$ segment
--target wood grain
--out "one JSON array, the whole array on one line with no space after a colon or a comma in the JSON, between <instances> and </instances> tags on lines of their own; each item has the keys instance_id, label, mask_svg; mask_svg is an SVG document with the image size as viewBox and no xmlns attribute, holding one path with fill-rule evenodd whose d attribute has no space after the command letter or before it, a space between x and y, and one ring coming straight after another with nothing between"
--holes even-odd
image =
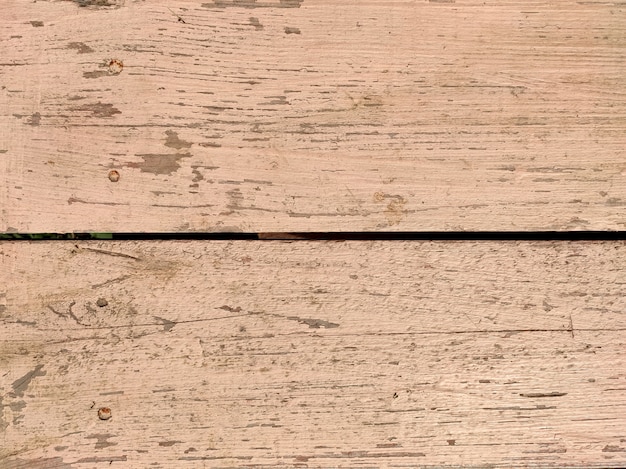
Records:
<instances>
[{"instance_id":1,"label":"wood grain","mask_svg":"<svg viewBox=\"0 0 626 469\"><path fill-rule=\"evenodd\" d=\"M0 243L2 287L0 313L0 464L3 468L182 467L622 467L626 466L625 280L626 250L624 243L482 242L166 242ZM99 419L99 408L110 408L111 419Z\"/></svg>"},{"instance_id":2,"label":"wood grain","mask_svg":"<svg viewBox=\"0 0 626 469\"><path fill-rule=\"evenodd\" d=\"M601 1L451 1L205 0L58 0L30 2L6 0L2 4L3 25L0 40L0 230L22 232L340 231L557 230L623 230L626 198L626 52L626 11L622 3Z\"/></svg>"}]
</instances>

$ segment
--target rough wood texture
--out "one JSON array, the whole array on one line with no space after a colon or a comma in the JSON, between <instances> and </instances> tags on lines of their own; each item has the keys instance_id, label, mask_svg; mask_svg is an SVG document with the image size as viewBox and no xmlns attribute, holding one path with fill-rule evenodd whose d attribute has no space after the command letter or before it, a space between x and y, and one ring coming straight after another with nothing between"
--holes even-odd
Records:
<instances>
[{"instance_id":1,"label":"rough wood texture","mask_svg":"<svg viewBox=\"0 0 626 469\"><path fill-rule=\"evenodd\" d=\"M298 0L92 0L40 1L6 0L2 3L3 26L0 38L0 230L24 232L131 231L556 230L624 230L626 118L626 11L620 2L438 0L401 2L364 0L359 2Z\"/></svg>"},{"instance_id":2,"label":"rough wood texture","mask_svg":"<svg viewBox=\"0 0 626 469\"><path fill-rule=\"evenodd\" d=\"M626 466L626 285L625 281L626 246L622 243L236 242L161 242L1 243L3 302L0 312L0 464L3 468L182 467L427 467L461 466L622 467ZM98 419L99 408L110 408L110 420Z\"/></svg>"}]
</instances>

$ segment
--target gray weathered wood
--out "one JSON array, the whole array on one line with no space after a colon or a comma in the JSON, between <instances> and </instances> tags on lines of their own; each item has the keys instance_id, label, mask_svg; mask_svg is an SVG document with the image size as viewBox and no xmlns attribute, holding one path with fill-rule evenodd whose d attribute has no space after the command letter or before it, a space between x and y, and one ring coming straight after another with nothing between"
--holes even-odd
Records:
<instances>
[{"instance_id":1,"label":"gray weathered wood","mask_svg":"<svg viewBox=\"0 0 626 469\"><path fill-rule=\"evenodd\" d=\"M623 243L403 242L167 242L0 243L0 466L4 468L189 467L620 467L626 466L626 280L626 248ZM101 421L97 412L108 407L111 418Z\"/></svg>"},{"instance_id":2,"label":"gray weathered wood","mask_svg":"<svg viewBox=\"0 0 626 469\"><path fill-rule=\"evenodd\" d=\"M30 232L107 231L213 231L544 230L624 230L626 119L626 11L619 1L431 1L205 0L107 0L41 1L5 0L2 4L3 27L0 32L0 231Z\"/></svg>"}]
</instances>

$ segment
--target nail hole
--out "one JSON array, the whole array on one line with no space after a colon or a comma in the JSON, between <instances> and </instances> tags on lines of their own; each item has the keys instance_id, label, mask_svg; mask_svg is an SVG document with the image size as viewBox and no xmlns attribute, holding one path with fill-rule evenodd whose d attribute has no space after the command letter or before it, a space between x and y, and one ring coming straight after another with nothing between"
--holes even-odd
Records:
<instances>
[{"instance_id":1,"label":"nail hole","mask_svg":"<svg viewBox=\"0 0 626 469\"><path fill-rule=\"evenodd\" d=\"M109 172L108 177L111 182L118 182L120 178L120 175L118 171L114 170L113 170Z\"/></svg>"}]
</instances>

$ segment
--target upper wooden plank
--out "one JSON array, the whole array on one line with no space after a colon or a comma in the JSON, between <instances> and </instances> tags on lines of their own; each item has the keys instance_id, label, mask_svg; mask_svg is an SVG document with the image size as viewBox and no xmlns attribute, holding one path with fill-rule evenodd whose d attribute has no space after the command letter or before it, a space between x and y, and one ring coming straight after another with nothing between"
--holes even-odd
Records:
<instances>
[{"instance_id":1,"label":"upper wooden plank","mask_svg":"<svg viewBox=\"0 0 626 469\"><path fill-rule=\"evenodd\" d=\"M202 1L68 0L27 2L3 1L0 57L0 230L23 232L110 231L275 231L622 230L626 221L621 211L626 201L626 35L626 8L616 1L554 2L414 1L210 0Z\"/></svg>"}]
</instances>

